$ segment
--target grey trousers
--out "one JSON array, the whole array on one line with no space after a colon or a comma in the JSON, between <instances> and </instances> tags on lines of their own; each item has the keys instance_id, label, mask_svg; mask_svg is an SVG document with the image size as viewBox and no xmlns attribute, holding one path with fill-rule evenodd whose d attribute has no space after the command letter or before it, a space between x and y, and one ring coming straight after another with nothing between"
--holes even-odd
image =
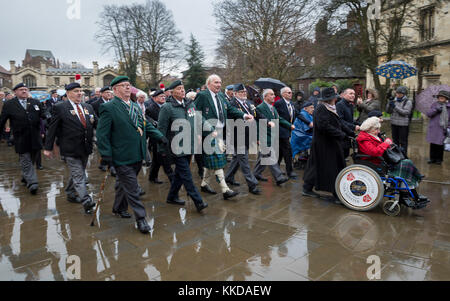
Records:
<instances>
[{"instance_id":1,"label":"grey trousers","mask_svg":"<svg viewBox=\"0 0 450 301\"><path fill-rule=\"evenodd\" d=\"M257 177L261 177L262 174L266 167L267 166L269 166L269 168L272 174L273 178L277 181L283 179L283 174L277 160L275 160L274 151L272 150L269 154L265 155L263 155L259 152L257 161L253 174ZM268 165L262 165L262 159L268 160L272 155L273 157L274 158L270 159L273 163L274 164Z\"/></svg>"},{"instance_id":2,"label":"grey trousers","mask_svg":"<svg viewBox=\"0 0 450 301\"><path fill-rule=\"evenodd\" d=\"M19 154L19 159L22 171L22 176L23 178L26 182L27 188L34 184L38 184L38 181L36 171L34 165L38 151L34 152L22 154Z\"/></svg>"},{"instance_id":3,"label":"grey trousers","mask_svg":"<svg viewBox=\"0 0 450 301\"><path fill-rule=\"evenodd\" d=\"M258 182L252 172L249 164L248 153L247 147L245 150L245 154L236 154L237 152L233 155L229 168L226 173L225 178L227 182L234 182L234 177L239 168L240 167L245 178L249 188L253 188L257 186Z\"/></svg>"},{"instance_id":4,"label":"grey trousers","mask_svg":"<svg viewBox=\"0 0 450 301\"><path fill-rule=\"evenodd\" d=\"M88 157L82 158L65 157L65 161L69 169L70 175L69 180L67 186L65 190L66 194L72 197L78 196L83 202L90 200L90 197L88 193L86 181L86 173L85 173Z\"/></svg>"},{"instance_id":5,"label":"grey trousers","mask_svg":"<svg viewBox=\"0 0 450 301\"><path fill-rule=\"evenodd\" d=\"M118 212L127 211L129 205L131 206L135 216L136 220L144 219L146 216L146 211L139 194L140 191L137 177L142 167L142 161L131 165L116 166L117 177L116 178L116 184L115 188L116 192L115 199L113 207L113 212Z\"/></svg>"}]
</instances>

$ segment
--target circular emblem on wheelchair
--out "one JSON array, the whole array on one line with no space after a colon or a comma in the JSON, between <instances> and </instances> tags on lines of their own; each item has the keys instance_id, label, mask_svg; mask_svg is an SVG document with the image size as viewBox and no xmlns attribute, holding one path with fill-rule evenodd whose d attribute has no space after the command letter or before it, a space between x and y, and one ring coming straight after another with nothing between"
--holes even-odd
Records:
<instances>
[{"instance_id":1,"label":"circular emblem on wheelchair","mask_svg":"<svg viewBox=\"0 0 450 301\"><path fill-rule=\"evenodd\" d=\"M348 170L340 179L339 183L339 193L344 200L346 202L350 205L356 207L365 207L369 206L379 198L380 191L379 186L379 182L378 178L371 173L364 169L356 169L352 170Z\"/></svg>"}]
</instances>

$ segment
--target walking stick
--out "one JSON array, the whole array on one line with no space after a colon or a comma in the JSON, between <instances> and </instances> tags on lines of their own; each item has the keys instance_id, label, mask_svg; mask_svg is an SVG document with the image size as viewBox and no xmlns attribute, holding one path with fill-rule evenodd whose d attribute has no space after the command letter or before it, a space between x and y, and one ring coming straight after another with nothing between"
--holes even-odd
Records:
<instances>
[{"instance_id":1,"label":"walking stick","mask_svg":"<svg viewBox=\"0 0 450 301\"><path fill-rule=\"evenodd\" d=\"M109 175L109 171L110 170L106 171L105 176L101 185L100 190L100 197L98 202L97 203L96 208L94 212L93 218L90 225L92 228L95 224L95 219L97 215L98 210L101 202L103 201L105 185L108 177Z\"/></svg>"}]
</instances>

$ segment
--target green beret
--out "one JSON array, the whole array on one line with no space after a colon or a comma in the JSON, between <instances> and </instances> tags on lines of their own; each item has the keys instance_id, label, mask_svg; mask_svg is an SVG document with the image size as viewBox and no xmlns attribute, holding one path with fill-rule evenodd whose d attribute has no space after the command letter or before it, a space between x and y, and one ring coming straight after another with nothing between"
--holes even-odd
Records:
<instances>
[{"instance_id":1,"label":"green beret","mask_svg":"<svg viewBox=\"0 0 450 301\"><path fill-rule=\"evenodd\" d=\"M182 82L181 80L178 80L174 82L166 89L166 91L175 89L177 87L184 84Z\"/></svg>"},{"instance_id":2,"label":"green beret","mask_svg":"<svg viewBox=\"0 0 450 301\"><path fill-rule=\"evenodd\" d=\"M115 78L114 78L111 83L111 87L112 87L120 83L124 82L128 82L130 81L128 77L126 76L119 76Z\"/></svg>"}]
</instances>

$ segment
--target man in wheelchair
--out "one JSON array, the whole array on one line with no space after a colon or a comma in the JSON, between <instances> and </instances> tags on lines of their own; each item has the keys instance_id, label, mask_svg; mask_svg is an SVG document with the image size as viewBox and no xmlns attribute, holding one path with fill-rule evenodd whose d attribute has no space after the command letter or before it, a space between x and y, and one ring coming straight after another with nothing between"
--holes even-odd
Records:
<instances>
[{"instance_id":1,"label":"man in wheelchair","mask_svg":"<svg viewBox=\"0 0 450 301\"><path fill-rule=\"evenodd\" d=\"M397 159L389 163L386 159L393 158L388 156L395 146L390 138L383 140L380 136L380 132L381 124L379 118L375 117L368 118L361 126L360 133L355 141L358 143L353 143L353 159L355 164L359 164L367 166L371 168L377 172L387 185L386 190L386 194L395 193L397 190L400 194L400 201L407 206L416 209L424 208L429 201L425 196L419 195L416 189L421 181L424 177L420 173L411 160L404 158L400 152L394 154L394 158L397 154Z\"/></svg>"}]
</instances>

